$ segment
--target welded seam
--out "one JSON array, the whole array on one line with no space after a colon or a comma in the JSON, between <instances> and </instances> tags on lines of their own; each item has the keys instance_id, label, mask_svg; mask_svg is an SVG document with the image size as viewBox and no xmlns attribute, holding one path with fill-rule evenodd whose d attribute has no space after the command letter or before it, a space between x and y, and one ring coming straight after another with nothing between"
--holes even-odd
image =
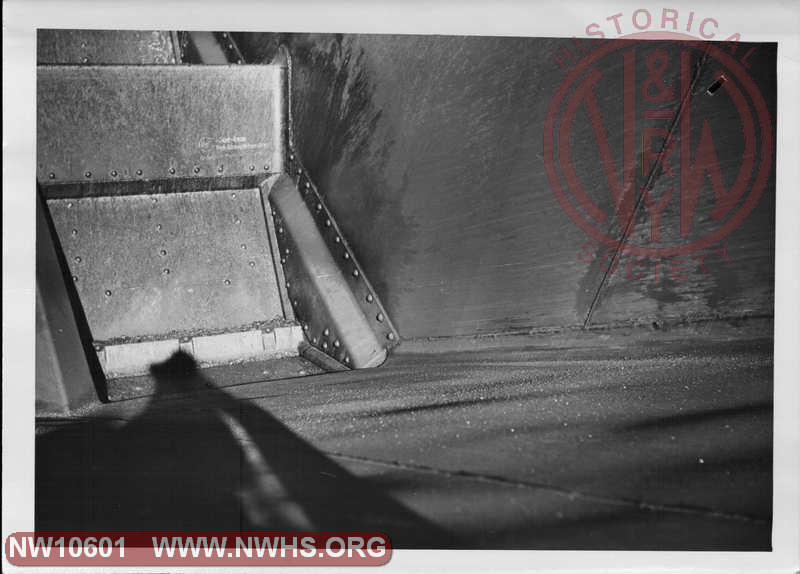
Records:
<instances>
[{"instance_id":1,"label":"welded seam","mask_svg":"<svg viewBox=\"0 0 800 574\"><path fill-rule=\"evenodd\" d=\"M578 500L625 507L644 511L659 512L697 516L758 524L769 524L770 520L750 515L721 511L699 506L662 504L629 498L599 495L539 482L527 481L463 470L454 471L418 464L395 461L388 461L330 451L323 451L326 456L342 460L439 476L450 478L457 478L530 490L543 490L566 497L571 501Z\"/></svg>"},{"instance_id":2,"label":"welded seam","mask_svg":"<svg viewBox=\"0 0 800 574\"><path fill-rule=\"evenodd\" d=\"M639 194L636 200L634 209L620 235L614 250L610 265L607 265L603 273L600 284L594 295L583 324L583 330L587 329L602 292L611 274L610 270L614 270L619 259L624 240L635 221L636 216L643 202L644 194ZM669 134L662 145L650 170L643 188L649 189L655 178L655 173L662 160L664 153L668 147L690 98L693 96L695 86L699 80L708 58L708 50L706 50L688 90L680 102L674 120L669 129Z\"/></svg>"}]
</instances>

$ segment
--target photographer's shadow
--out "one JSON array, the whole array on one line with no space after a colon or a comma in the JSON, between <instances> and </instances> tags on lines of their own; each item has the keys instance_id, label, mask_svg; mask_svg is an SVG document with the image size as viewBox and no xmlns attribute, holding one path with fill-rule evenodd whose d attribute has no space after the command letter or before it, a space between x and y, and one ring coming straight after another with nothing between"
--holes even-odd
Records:
<instances>
[{"instance_id":1,"label":"photographer's shadow","mask_svg":"<svg viewBox=\"0 0 800 574\"><path fill-rule=\"evenodd\" d=\"M168 531L379 531L388 534L395 547L418 548L445 548L458 546L452 536L328 458L266 411L246 401L236 399L204 377L191 356L180 351L165 362L150 368L156 380L156 391L145 413L118 429L111 420L100 419L66 428L41 436L37 442L36 530Z\"/></svg>"}]
</instances>

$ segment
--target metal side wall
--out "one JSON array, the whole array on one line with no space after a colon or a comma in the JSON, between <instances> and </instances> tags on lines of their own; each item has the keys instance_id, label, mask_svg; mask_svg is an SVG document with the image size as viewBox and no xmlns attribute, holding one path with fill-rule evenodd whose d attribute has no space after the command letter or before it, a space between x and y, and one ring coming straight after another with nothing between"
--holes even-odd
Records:
<instances>
[{"instance_id":1,"label":"metal side wall","mask_svg":"<svg viewBox=\"0 0 800 574\"><path fill-rule=\"evenodd\" d=\"M292 55L292 111L295 143L305 166L366 270L403 337L423 337L674 322L773 315L775 179L773 167L758 205L732 234L691 258L667 259L635 262L626 276L630 258L623 258L611 275L602 268L609 250L592 241L567 215L555 197L543 161L543 135L548 107L566 71L554 56L565 59L564 49L581 56L571 39L317 34L240 34L234 35L247 63L271 60L278 42L286 43ZM716 71L696 64L697 87L690 96L696 118L709 118L725 185L730 187L745 156L741 125L734 121L725 88L712 97L706 93ZM607 198L601 208L614 213L592 127L584 116L576 125L569 144L575 167L591 196ZM622 111L623 57L615 64L605 64L601 72L608 85L596 93L614 157L621 157L623 141ZM775 117L775 44L740 45L736 57L749 53L749 73L764 96L770 116ZM660 41L646 45L666 51L670 64L663 77L665 83L680 87L679 46ZM714 196L706 177L692 234L703 235L713 223L708 218L707 198ZM662 213L662 230L677 229L680 216L677 202ZM640 202L635 213L636 233L648 233L646 206ZM612 215L604 228L612 237L621 233ZM646 58L639 58L636 69L639 79L647 75ZM655 180L654 195L669 187L666 177ZM698 144L702 122L692 127L693 147ZM641 152L635 157L635 171L642 173ZM636 127L638 135L646 124L639 117ZM676 112L677 102L662 107Z\"/></svg>"}]
</instances>

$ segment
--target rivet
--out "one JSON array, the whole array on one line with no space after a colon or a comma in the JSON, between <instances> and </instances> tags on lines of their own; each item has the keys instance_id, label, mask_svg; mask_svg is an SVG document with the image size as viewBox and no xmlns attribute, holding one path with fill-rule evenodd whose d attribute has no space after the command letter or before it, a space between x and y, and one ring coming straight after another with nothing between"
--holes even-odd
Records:
<instances>
[{"instance_id":1,"label":"rivet","mask_svg":"<svg viewBox=\"0 0 800 574\"><path fill-rule=\"evenodd\" d=\"M81 61L85 64L88 63L89 60L88 57L83 57Z\"/></svg>"},{"instance_id":2,"label":"rivet","mask_svg":"<svg viewBox=\"0 0 800 574\"><path fill-rule=\"evenodd\" d=\"M96 345L93 345L94 350L98 352L103 350L103 346L99 344L94 344Z\"/></svg>"},{"instance_id":3,"label":"rivet","mask_svg":"<svg viewBox=\"0 0 800 574\"><path fill-rule=\"evenodd\" d=\"M281 258L281 263L284 264L286 263L286 258L284 257L285 258Z\"/></svg>"},{"instance_id":4,"label":"rivet","mask_svg":"<svg viewBox=\"0 0 800 574\"><path fill-rule=\"evenodd\" d=\"M268 164L264 166L264 170L266 171L269 171L270 170L270 166Z\"/></svg>"},{"instance_id":5,"label":"rivet","mask_svg":"<svg viewBox=\"0 0 800 574\"><path fill-rule=\"evenodd\" d=\"M317 211L321 211L322 209L322 205L319 203L317 203L316 206Z\"/></svg>"},{"instance_id":6,"label":"rivet","mask_svg":"<svg viewBox=\"0 0 800 574\"><path fill-rule=\"evenodd\" d=\"M294 160L294 155L295 154L291 153L289 155L289 160Z\"/></svg>"},{"instance_id":7,"label":"rivet","mask_svg":"<svg viewBox=\"0 0 800 574\"><path fill-rule=\"evenodd\" d=\"M384 316L382 313L378 313L376 317L377 321L382 322L383 322L384 318Z\"/></svg>"},{"instance_id":8,"label":"rivet","mask_svg":"<svg viewBox=\"0 0 800 574\"><path fill-rule=\"evenodd\" d=\"M318 343L318 339L317 337L313 337L312 339L312 343L316 345Z\"/></svg>"},{"instance_id":9,"label":"rivet","mask_svg":"<svg viewBox=\"0 0 800 574\"><path fill-rule=\"evenodd\" d=\"M49 175L49 179L55 179L55 174L51 172Z\"/></svg>"},{"instance_id":10,"label":"rivet","mask_svg":"<svg viewBox=\"0 0 800 574\"><path fill-rule=\"evenodd\" d=\"M170 167L168 171L169 171L169 173L174 175L176 171L174 167Z\"/></svg>"},{"instance_id":11,"label":"rivet","mask_svg":"<svg viewBox=\"0 0 800 574\"><path fill-rule=\"evenodd\" d=\"M310 189L311 185L309 181L306 181L305 183L305 187L308 189Z\"/></svg>"},{"instance_id":12,"label":"rivet","mask_svg":"<svg viewBox=\"0 0 800 574\"><path fill-rule=\"evenodd\" d=\"M154 204L158 202L158 198L156 197L152 197L152 203L154 203Z\"/></svg>"},{"instance_id":13,"label":"rivet","mask_svg":"<svg viewBox=\"0 0 800 574\"><path fill-rule=\"evenodd\" d=\"M118 176L118 172L116 170L112 170L110 175L113 177L117 177Z\"/></svg>"},{"instance_id":14,"label":"rivet","mask_svg":"<svg viewBox=\"0 0 800 574\"><path fill-rule=\"evenodd\" d=\"M110 290L106 290L105 293L106 296L109 297L113 294L112 293Z\"/></svg>"},{"instance_id":15,"label":"rivet","mask_svg":"<svg viewBox=\"0 0 800 574\"><path fill-rule=\"evenodd\" d=\"M84 174L85 178L91 178L92 174L90 171L86 171Z\"/></svg>"},{"instance_id":16,"label":"rivet","mask_svg":"<svg viewBox=\"0 0 800 574\"><path fill-rule=\"evenodd\" d=\"M222 282L226 285L230 285L231 283L232 282L228 279L226 279Z\"/></svg>"},{"instance_id":17,"label":"rivet","mask_svg":"<svg viewBox=\"0 0 800 574\"><path fill-rule=\"evenodd\" d=\"M251 268L255 267L255 261L249 261L249 263L248 263Z\"/></svg>"},{"instance_id":18,"label":"rivet","mask_svg":"<svg viewBox=\"0 0 800 574\"><path fill-rule=\"evenodd\" d=\"M237 193L232 193L231 196L232 199L235 199L237 197L236 194Z\"/></svg>"},{"instance_id":19,"label":"rivet","mask_svg":"<svg viewBox=\"0 0 800 574\"><path fill-rule=\"evenodd\" d=\"M78 282L78 276L73 275L72 278L74 282Z\"/></svg>"},{"instance_id":20,"label":"rivet","mask_svg":"<svg viewBox=\"0 0 800 574\"><path fill-rule=\"evenodd\" d=\"M159 251L161 252L159 252L161 256L165 256L167 255L167 251L163 249L161 250Z\"/></svg>"},{"instance_id":21,"label":"rivet","mask_svg":"<svg viewBox=\"0 0 800 574\"><path fill-rule=\"evenodd\" d=\"M81 258L80 256L76 256L75 259L76 262L79 263L83 260Z\"/></svg>"},{"instance_id":22,"label":"rivet","mask_svg":"<svg viewBox=\"0 0 800 574\"><path fill-rule=\"evenodd\" d=\"M225 168L221 165L217 168L218 173L222 173L224 169Z\"/></svg>"},{"instance_id":23,"label":"rivet","mask_svg":"<svg viewBox=\"0 0 800 574\"><path fill-rule=\"evenodd\" d=\"M240 218L236 217L234 221L235 224L240 224L241 222Z\"/></svg>"},{"instance_id":24,"label":"rivet","mask_svg":"<svg viewBox=\"0 0 800 574\"><path fill-rule=\"evenodd\" d=\"M255 165L250 165L249 168L250 171L254 171L255 169Z\"/></svg>"},{"instance_id":25,"label":"rivet","mask_svg":"<svg viewBox=\"0 0 800 574\"><path fill-rule=\"evenodd\" d=\"M334 346L335 348L339 348L340 346L340 342L341 341L338 340L334 341Z\"/></svg>"},{"instance_id":26,"label":"rivet","mask_svg":"<svg viewBox=\"0 0 800 574\"><path fill-rule=\"evenodd\" d=\"M396 338L395 337L394 333L391 332L386 335L388 340L392 341Z\"/></svg>"},{"instance_id":27,"label":"rivet","mask_svg":"<svg viewBox=\"0 0 800 574\"><path fill-rule=\"evenodd\" d=\"M143 170L139 169L135 171L137 176L141 176L143 172L141 171Z\"/></svg>"},{"instance_id":28,"label":"rivet","mask_svg":"<svg viewBox=\"0 0 800 574\"><path fill-rule=\"evenodd\" d=\"M359 270L358 269L354 269L352 273L352 274L354 277L358 277L360 274Z\"/></svg>"},{"instance_id":29,"label":"rivet","mask_svg":"<svg viewBox=\"0 0 800 574\"><path fill-rule=\"evenodd\" d=\"M291 249L287 248L285 250L285 255L289 256L288 255L290 254L290 250Z\"/></svg>"},{"instance_id":30,"label":"rivet","mask_svg":"<svg viewBox=\"0 0 800 574\"><path fill-rule=\"evenodd\" d=\"M194 173L197 174L200 172L200 168L197 166L196 165L193 169Z\"/></svg>"},{"instance_id":31,"label":"rivet","mask_svg":"<svg viewBox=\"0 0 800 574\"><path fill-rule=\"evenodd\" d=\"M350 258L350 257L349 253L345 252L343 255L343 257L345 260L349 260Z\"/></svg>"},{"instance_id":32,"label":"rivet","mask_svg":"<svg viewBox=\"0 0 800 574\"><path fill-rule=\"evenodd\" d=\"M289 289L291 287L291 283L288 281L287 280L285 284L287 289Z\"/></svg>"},{"instance_id":33,"label":"rivet","mask_svg":"<svg viewBox=\"0 0 800 574\"><path fill-rule=\"evenodd\" d=\"M338 244L341 243L341 238L337 236L334 241Z\"/></svg>"},{"instance_id":34,"label":"rivet","mask_svg":"<svg viewBox=\"0 0 800 574\"><path fill-rule=\"evenodd\" d=\"M349 356L345 356L344 361L347 364L351 363L350 362L350 358Z\"/></svg>"},{"instance_id":35,"label":"rivet","mask_svg":"<svg viewBox=\"0 0 800 574\"><path fill-rule=\"evenodd\" d=\"M298 305L299 307L299 301L296 299L294 299L293 302L293 306L297 307Z\"/></svg>"},{"instance_id":36,"label":"rivet","mask_svg":"<svg viewBox=\"0 0 800 574\"><path fill-rule=\"evenodd\" d=\"M278 229L278 233L281 234L283 234L284 230L283 227L279 227Z\"/></svg>"},{"instance_id":37,"label":"rivet","mask_svg":"<svg viewBox=\"0 0 800 574\"><path fill-rule=\"evenodd\" d=\"M327 327L323 332L323 336L327 337L328 336L330 335L330 331Z\"/></svg>"},{"instance_id":38,"label":"rivet","mask_svg":"<svg viewBox=\"0 0 800 574\"><path fill-rule=\"evenodd\" d=\"M328 344L327 342L323 342L322 344L322 348L325 350L329 349L328 348Z\"/></svg>"},{"instance_id":39,"label":"rivet","mask_svg":"<svg viewBox=\"0 0 800 574\"><path fill-rule=\"evenodd\" d=\"M370 293L371 294L367 294L366 299L367 302L372 303L374 300L374 298L372 294Z\"/></svg>"},{"instance_id":40,"label":"rivet","mask_svg":"<svg viewBox=\"0 0 800 574\"><path fill-rule=\"evenodd\" d=\"M76 236L78 232L77 229L72 229L71 231L71 235L74 236Z\"/></svg>"},{"instance_id":41,"label":"rivet","mask_svg":"<svg viewBox=\"0 0 800 574\"><path fill-rule=\"evenodd\" d=\"M168 268L164 268L162 272L164 275L168 275L170 274L170 270Z\"/></svg>"},{"instance_id":42,"label":"rivet","mask_svg":"<svg viewBox=\"0 0 800 574\"><path fill-rule=\"evenodd\" d=\"M246 244L241 244L241 246L240 246L242 250L246 250L247 248Z\"/></svg>"},{"instance_id":43,"label":"rivet","mask_svg":"<svg viewBox=\"0 0 800 574\"><path fill-rule=\"evenodd\" d=\"M308 331L309 327L308 324L303 324L302 328L304 331Z\"/></svg>"},{"instance_id":44,"label":"rivet","mask_svg":"<svg viewBox=\"0 0 800 574\"><path fill-rule=\"evenodd\" d=\"M332 226L331 225L331 221L330 219L326 219L325 224L328 227Z\"/></svg>"}]
</instances>

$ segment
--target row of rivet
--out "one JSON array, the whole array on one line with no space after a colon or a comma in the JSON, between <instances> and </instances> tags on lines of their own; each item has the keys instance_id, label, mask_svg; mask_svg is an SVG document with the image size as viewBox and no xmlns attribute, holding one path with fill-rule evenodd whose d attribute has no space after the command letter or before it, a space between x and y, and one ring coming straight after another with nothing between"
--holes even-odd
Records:
<instances>
[{"instance_id":1,"label":"row of rivet","mask_svg":"<svg viewBox=\"0 0 800 574\"><path fill-rule=\"evenodd\" d=\"M315 202L315 211L320 214L325 216L324 226L328 228L332 228L332 222L329 214L322 204L321 200L317 191L313 188L309 179L304 176L302 168L297 161L296 170L298 181L298 185L307 197L306 202ZM293 164L295 159L294 153L290 152L288 156L290 163L287 170L291 173ZM386 339L390 341L396 341L396 336L392 330L385 333ZM382 312L378 312L375 316L376 321L380 323L384 322L385 318ZM369 304L373 303L375 299L372 293L367 293L365 299ZM361 275L359 270L356 266L352 272L352 276L357 279ZM341 244L342 240L337 231L333 241L337 244ZM343 252L343 259L348 260L352 259L348 251ZM282 226L278 226L278 232L281 236L283 232ZM281 263L285 264L286 259L282 258ZM272 212L274 217L276 213L273 208ZM309 197L310 192L314 197ZM312 341L316 346L316 341ZM294 303L298 303L295 299Z\"/></svg>"},{"instance_id":2,"label":"row of rivet","mask_svg":"<svg viewBox=\"0 0 800 574\"><path fill-rule=\"evenodd\" d=\"M324 226L328 228L332 228L332 222L329 214L326 209L323 215L324 206L322 204L317 191L312 186L308 178L302 178L302 169L298 163L297 172L298 176L298 180L305 179L301 187L306 195L312 193L316 199L308 197L307 201L316 201L315 208L316 212L325 216ZM389 341L394 341L396 337L393 331L389 330L385 335ZM384 323L384 315L380 311L374 318L380 323ZM338 231L334 237L334 243L339 244L343 243ZM361 274L357 267L352 270L352 276L357 279ZM374 303L374 296L368 292L365 299L369 303ZM351 260L351 255L346 250L343 255L344 260ZM289 157L290 161L294 161L294 154L290 152Z\"/></svg>"},{"instance_id":3,"label":"row of rivet","mask_svg":"<svg viewBox=\"0 0 800 574\"><path fill-rule=\"evenodd\" d=\"M110 170L109 175L113 178L118 178L121 174L116 170ZM92 179L93 173L88 170L84 172L84 177L87 179ZM194 166L192 170L195 175L200 174L201 170L200 166ZM169 175L176 175L177 171L175 167L169 167L168 170ZM142 169L137 169L135 173L137 177L142 177L144 173ZM50 172L47 177L52 180L56 180L56 176L55 172ZM217 172L221 174L224 172L224 166L220 164L217 168ZM255 172L256 167L253 163L248 166L249 171ZM264 171L269 172L270 166L268 165L264 165Z\"/></svg>"},{"instance_id":4,"label":"row of rivet","mask_svg":"<svg viewBox=\"0 0 800 574\"><path fill-rule=\"evenodd\" d=\"M340 339L335 339L331 346L326 340L320 341L320 337L309 334L310 328L308 323L304 322L301 327L306 334L306 338L316 347L332 357L337 358L334 354L334 350L340 349L341 345ZM296 298L291 298L292 284L290 280L286 280L285 286L290 297L291 302L296 314L300 317L304 315L303 311L300 307L300 301ZM282 219L277 214L274 208L271 211L276 223L277 233L280 237L279 241L289 241L284 236L284 231ZM291 249L285 246L282 250L281 264L285 265L291 253ZM342 361L346 364L350 364L350 358L343 350L339 354L338 360ZM326 338L330 336L330 329L326 326L322 332L322 337Z\"/></svg>"}]
</instances>

